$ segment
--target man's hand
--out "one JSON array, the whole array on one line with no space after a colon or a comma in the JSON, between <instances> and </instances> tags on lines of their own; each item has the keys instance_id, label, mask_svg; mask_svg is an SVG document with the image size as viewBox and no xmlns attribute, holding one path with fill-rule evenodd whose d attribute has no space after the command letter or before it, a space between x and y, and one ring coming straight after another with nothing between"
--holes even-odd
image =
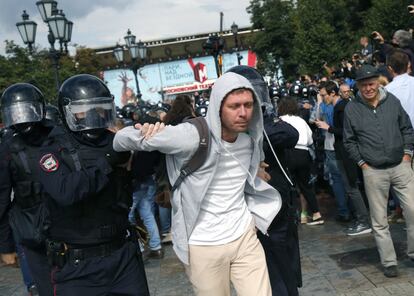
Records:
<instances>
[{"instance_id":1,"label":"man's hand","mask_svg":"<svg viewBox=\"0 0 414 296\"><path fill-rule=\"evenodd\" d=\"M163 123L158 122L155 124L150 124L146 123L143 125L139 124L139 123L135 125L135 128L140 130L145 139L147 140L154 136L156 133L160 132L165 128L165 124Z\"/></svg>"},{"instance_id":2,"label":"man's hand","mask_svg":"<svg viewBox=\"0 0 414 296\"><path fill-rule=\"evenodd\" d=\"M270 166L266 163L262 161L259 166L259 169L257 173L257 177L258 177L265 181L266 182L268 182L271 178L270 174L268 174L265 170L265 169Z\"/></svg>"},{"instance_id":3,"label":"man's hand","mask_svg":"<svg viewBox=\"0 0 414 296\"><path fill-rule=\"evenodd\" d=\"M380 44L383 44L385 41L382 35L377 31L373 31L371 34L373 38L373 39L377 40Z\"/></svg>"},{"instance_id":4,"label":"man's hand","mask_svg":"<svg viewBox=\"0 0 414 296\"><path fill-rule=\"evenodd\" d=\"M312 105L308 103L304 103L302 106L303 108L308 110L312 108Z\"/></svg>"},{"instance_id":5,"label":"man's hand","mask_svg":"<svg viewBox=\"0 0 414 296\"><path fill-rule=\"evenodd\" d=\"M368 169L369 167L370 166L366 163L364 163L364 164L360 166L362 170Z\"/></svg>"},{"instance_id":6,"label":"man's hand","mask_svg":"<svg viewBox=\"0 0 414 296\"><path fill-rule=\"evenodd\" d=\"M128 78L128 77L125 71L123 71L118 77L119 79L118 80L124 83L125 84L127 84L130 80L131 82L132 78Z\"/></svg>"},{"instance_id":7,"label":"man's hand","mask_svg":"<svg viewBox=\"0 0 414 296\"><path fill-rule=\"evenodd\" d=\"M318 92L317 97L317 103L320 104L323 102L323 98Z\"/></svg>"},{"instance_id":8,"label":"man's hand","mask_svg":"<svg viewBox=\"0 0 414 296\"><path fill-rule=\"evenodd\" d=\"M324 121L316 120L315 123L316 124L318 128L325 130L328 130L330 126Z\"/></svg>"},{"instance_id":9,"label":"man's hand","mask_svg":"<svg viewBox=\"0 0 414 296\"><path fill-rule=\"evenodd\" d=\"M3 253L5 254L0 254L0 256L1 262L2 262L7 265L14 265L16 264L16 260L17 256L16 253Z\"/></svg>"},{"instance_id":10,"label":"man's hand","mask_svg":"<svg viewBox=\"0 0 414 296\"><path fill-rule=\"evenodd\" d=\"M402 161L410 162L411 164L411 156L407 154L404 154Z\"/></svg>"}]
</instances>

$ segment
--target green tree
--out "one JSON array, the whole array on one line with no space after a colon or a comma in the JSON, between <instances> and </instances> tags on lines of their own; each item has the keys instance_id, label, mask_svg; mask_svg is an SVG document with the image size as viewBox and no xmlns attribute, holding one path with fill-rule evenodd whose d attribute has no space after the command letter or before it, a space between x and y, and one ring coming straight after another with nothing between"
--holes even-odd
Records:
<instances>
[{"instance_id":1,"label":"green tree","mask_svg":"<svg viewBox=\"0 0 414 296\"><path fill-rule=\"evenodd\" d=\"M292 72L292 65L289 63L290 59L290 51L295 32L294 33L291 15L293 9L293 5L291 1L275 0L251 0L250 5L247 10L251 15L251 20L253 25L253 29L261 30L256 34L252 43L254 45L253 49L258 56L260 62L259 66L263 72L271 75L275 74L277 68L280 64L281 59L284 61L283 66L283 70L286 74Z\"/></svg>"},{"instance_id":2,"label":"green tree","mask_svg":"<svg viewBox=\"0 0 414 296\"><path fill-rule=\"evenodd\" d=\"M45 49L35 48L30 56L28 50L15 44L13 41L6 41L6 56L0 55L0 93L11 84L19 82L29 82L40 88L49 103L56 104L56 84L54 76L55 74L53 63L49 51ZM61 55L59 61L59 79L61 84L66 79L76 74L85 73L98 76L103 67L100 61L93 50L83 47L78 47L75 56L65 55Z\"/></svg>"},{"instance_id":3,"label":"green tree","mask_svg":"<svg viewBox=\"0 0 414 296\"><path fill-rule=\"evenodd\" d=\"M103 70L104 69L104 65L103 64L102 59L98 58L94 50L83 46L79 46L76 51L76 55L74 58L74 65L77 73L86 73L94 75L99 76L99 72Z\"/></svg>"},{"instance_id":4,"label":"green tree","mask_svg":"<svg viewBox=\"0 0 414 296\"><path fill-rule=\"evenodd\" d=\"M360 33L370 34L373 31L379 31L385 38L390 39L393 32L399 29L403 29L407 30L414 27L414 17L408 13L407 8L408 5L413 4L413 0L377 0L372 2L372 6L364 15L364 26Z\"/></svg>"},{"instance_id":5,"label":"green tree","mask_svg":"<svg viewBox=\"0 0 414 296\"><path fill-rule=\"evenodd\" d=\"M263 30L255 37L253 49L258 55L262 67L267 70L274 69L280 57L285 61L283 68L285 76L292 77L300 73L315 73L319 72L324 61L334 64L339 62L342 57L350 56L358 47L359 32L363 24L366 12L371 6L371 0L304 0L292 1L270 0L252 0L248 8L254 28Z\"/></svg>"},{"instance_id":6,"label":"green tree","mask_svg":"<svg viewBox=\"0 0 414 296\"><path fill-rule=\"evenodd\" d=\"M350 30L350 16L347 10L348 6L346 0L299 0L294 17L296 34L292 51L293 59L298 65L298 71L300 74L311 73L317 73L321 71L323 63L333 64L337 63L344 57L350 55L350 48L353 42Z\"/></svg>"}]
</instances>

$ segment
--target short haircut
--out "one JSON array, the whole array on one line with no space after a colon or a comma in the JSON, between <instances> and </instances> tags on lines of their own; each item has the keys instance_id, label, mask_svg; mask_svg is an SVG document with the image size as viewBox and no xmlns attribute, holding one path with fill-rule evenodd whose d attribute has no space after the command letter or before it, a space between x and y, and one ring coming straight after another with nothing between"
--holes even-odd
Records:
<instances>
[{"instance_id":1,"label":"short haircut","mask_svg":"<svg viewBox=\"0 0 414 296\"><path fill-rule=\"evenodd\" d=\"M344 83L343 82L340 86L340 91L341 89L341 88L345 87L349 89L351 89L349 85L350 84Z\"/></svg>"},{"instance_id":2,"label":"short haircut","mask_svg":"<svg viewBox=\"0 0 414 296\"><path fill-rule=\"evenodd\" d=\"M245 87L241 88L234 89L228 93L226 95L223 100L223 101L230 95L234 94L238 94L243 93L247 91L251 92L254 97L254 92L249 88L243 88Z\"/></svg>"},{"instance_id":3,"label":"short haircut","mask_svg":"<svg viewBox=\"0 0 414 296\"><path fill-rule=\"evenodd\" d=\"M386 62L386 58L383 52L378 50L377 50L373 52L372 58L373 60L379 63L384 63Z\"/></svg>"},{"instance_id":4,"label":"short haircut","mask_svg":"<svg viewBox=\"0 0 414 296\"><path fill-rule=\"evenodd\" d=\"M288 96L279 100L277 105L278 109L278 114L279 116L288 115L296 115L296 117L299 113L299 109L297 100L295 98Z\"/></svg>"},{"instance_id":5,"label":"short haircut","mask_svg":"<svg viewBox=\"0 0 414 296\"><path fill-rule=\"evenodd\" d=\"M398 75L406 73L408 69L409 62L409 58L407 54L404 51L400 50L393 50L387 57L387 66L389 66Z\"/></svg>"},{"instance_id":6,"label":"short haircut","mask_svg":"<svg viewBox=\"0 0 414 296\"><path fill-rule=\"evenodd\" d=\"M330 80L323 83L322 82L319 88L321 88L319 89L325 88L326 92L329 94L331 94L333 91L337 96L339 92L339 88L337 83L331 80Z\"/></svg>"},{"instance_id":7,"label":"short haircut","mask_svg":"<svg viewBox=\"0 0 414 296\"><path fill-rule=\"evenodd\" d=\"M238 94L239 94L243 93L247 91L251 93L253 97L253 102L257 101L256 100L256 97L254 91L252 89L248 88L241 87L243 88L239 88L233 89L233 90L226 94L221 103L220 109L219 113L221 118L222 108L225 102L229 95Z\"/></svg>"},{"instance_id":8,"label":"short haircut","mask_svg":"<svg viewBox=\"0 0 414 296\"><path fill-rule=\"evenodd\" d=\"M402 30L398 30L393 34L393 38L397 41L399 46L403 48L406 47L408 47L412 39L412 34L408 31Z\"/></svg>"},{"instance_id":9,"label":"short haircut","mask_svg":"<svg viewBox=\"0 0 414 296\"><path fill-rule=\"evenodd\" d=\"M246 88L242 87L242 88L233 89L233 90L226 94L222 101L221 105L223 105L223 104L229 95L238 94L239 94L243 93L247 91L251 93L253 97L253 101L256 101L256 97L254 91L252 89L248 88Z\"/></svg>"}]
</instances>

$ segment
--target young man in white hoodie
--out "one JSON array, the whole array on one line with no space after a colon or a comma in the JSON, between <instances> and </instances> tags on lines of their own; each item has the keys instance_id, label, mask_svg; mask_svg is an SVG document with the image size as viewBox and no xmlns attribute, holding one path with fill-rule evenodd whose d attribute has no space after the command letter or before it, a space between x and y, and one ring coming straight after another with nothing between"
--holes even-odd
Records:
<instances>
[{"instance_id":1,"label":"young man in white hoodie","mask_svg":"<svg viewBox=\"0 0 414 296\"><path fill-rule=\"evenodd\" d=\"M226 73L218 79L212 89L209 108L206 118L210 131L211 139L207 160L197 171L187 177L173 193L172 203L173 209L172 230L174 249L180 260L185 264L190 280L197 295L230 295L230 280L239 295L271 295L271 291L264 253L256 234L256 228L266 234L269 226L281 207L281 198L276 190L256 176L262 156L261 150L263 123L260 105L253 88L248 80L236 73ZM158 150L166 154L167 169L170 181L173 185L179 175L180 169L191 157L198 148L200 138L196 128L190 122L174 126L165 126L161 125L128 127L118 132L114 141L114 150Z\"/></svg>"}]
</instances>

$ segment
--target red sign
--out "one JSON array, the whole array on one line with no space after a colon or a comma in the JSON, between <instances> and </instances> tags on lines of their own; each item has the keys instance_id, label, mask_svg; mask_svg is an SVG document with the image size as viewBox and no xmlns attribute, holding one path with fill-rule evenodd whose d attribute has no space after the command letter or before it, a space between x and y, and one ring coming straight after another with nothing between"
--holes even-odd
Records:
<instances>
[{"instance_id":1,"label":"red sign","mask_svg":"<svg viewBox=\"0 0 414 296\"><path fill-rule=\"evenodd\" d=\"M192 84L181 86L171 87L163 88L164 94L176 94L180 93L193 92L203 90L210 89L214 83L214 80L208 80L203 83L200 83L196 82Z\"/></svg>"},{"instance_id":2,"label":"red sign","mask_svg":"<svg viewBox=\"0 0 414 296\"><path fill-rule=\"evenodd\" d=\"M189 57L188 62L193 71L194 75L194 80L201 83L205 82L208 78L206 65L203 64L199 62L200 63L194 64L194 63L191 57L190 59Z\"/></svg>"}]
</instances>

